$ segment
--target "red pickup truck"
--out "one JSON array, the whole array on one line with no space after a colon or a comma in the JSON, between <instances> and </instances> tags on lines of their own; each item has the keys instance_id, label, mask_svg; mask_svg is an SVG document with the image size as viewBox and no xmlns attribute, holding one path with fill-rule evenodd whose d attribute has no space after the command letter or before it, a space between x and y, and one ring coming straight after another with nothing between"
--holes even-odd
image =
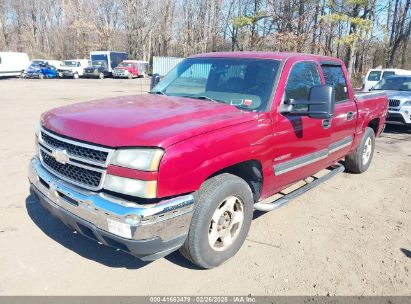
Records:
<instances>
[{"instance_id":1,"label":"red pickup truck","mask_svg":"<svg viewBox=\"0 0 411 304\"><path fill-rule=\"evenodd\" d=\"M196 55L184 60L151 90L150 95L120 97L75 104L54 109L43 114L36 135L37 154L30 162L29 178L32 193L40 203L71 228L92 239L132 254L144 260L154 260L179 249L185 257L202 268L212 268L232 257L242 246L251 225L254 210L269 211L278 207L345 169L360 174L369 168L374 151L375 139L383 130L387 113L387 97L381 93L354 94L342 60L328 57L290 53L231 52ZM282 190L304 179L305 185L285 195L278 195ZM321 170L321 176L309 178Z\"/></svg>"},{"instance_id":2,"label":"red pickup truck","mask_svg":"<svg viewBox=\"0 0 411 304\"><path fill-rule=\"evenodd\" d=\"M145 78L147 74L148 70L148 62L135 60L123 60L115 69L114 68L112 73L114 78L127 78L131 79L135 77L141 77Z\"/></svg>"}]
</instances>

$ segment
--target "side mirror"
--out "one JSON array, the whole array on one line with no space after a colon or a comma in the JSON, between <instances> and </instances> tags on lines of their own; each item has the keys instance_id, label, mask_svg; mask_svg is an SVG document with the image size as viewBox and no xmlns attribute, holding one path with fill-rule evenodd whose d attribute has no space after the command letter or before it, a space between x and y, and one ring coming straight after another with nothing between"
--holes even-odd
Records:
<instances>
[{"instance_id":1,"label":"side mirror","mask_svg":"<svg viewBox=\"0 0 411 304\"><path fill-rule=\"evenodd\" d=\"M328 119L332 117L334 112L335 95L335 91L334 86L328 85L320 85L311 87L308 100L300 100L290 99L285 101L281 107L280 112L288 115L299 116L307 116L311 118L322 119Z\"/></svg>"},{"instance_id":2,"label":"side mirror","mask_svg":"<svg viewBox=\"0 0 411 304\"><path fill-rule=\"evenodd\" d=\"M157 72L156 74L153 74L151 78L150 89L151 91L160 81L160 76Z\"/></svg>"}]
</instances>

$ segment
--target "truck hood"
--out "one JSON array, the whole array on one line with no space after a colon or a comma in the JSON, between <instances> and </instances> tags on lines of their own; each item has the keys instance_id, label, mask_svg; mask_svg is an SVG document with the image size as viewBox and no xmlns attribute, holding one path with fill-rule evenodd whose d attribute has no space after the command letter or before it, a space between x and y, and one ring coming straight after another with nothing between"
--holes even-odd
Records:
<instances>
[{"instance_id":1,"label":"truck hood","mask_svg":"<svg viewBox=\"0 0 411 304\"><path fill-rule=\"evenodd\" d=\"M142 96L125 96L80 103L53 109L45 113L42 117L42 124L46 129L71 138L111 147L138 146L156 146L165 148L178 142L207 132L252 120L257 119L258 114L250 112L242 111L233 106L204 100L158 95L144 95Z\"/></svg>"},{"instance_id":2,"label":"truck hood","mask_svg":"<svg viewBox=\"0 0 411 304\"><path fill-rule=\"evenodd\" d=\"M387 90L385 91L384 91L389 99L407 99L411 100L411 91L395 91Z\"/></svg>"},{"instance_id":3,"label":"truck hood","mask_svg":"<svg viewBox=\"0 0 411 304\"><path fill-rule=\"evenodd\" d=\"M58 70L66 71L70 71L76 69L76 67L69 67L63 66L58 68L60 69Z\"/></svg>"}]
</instances>

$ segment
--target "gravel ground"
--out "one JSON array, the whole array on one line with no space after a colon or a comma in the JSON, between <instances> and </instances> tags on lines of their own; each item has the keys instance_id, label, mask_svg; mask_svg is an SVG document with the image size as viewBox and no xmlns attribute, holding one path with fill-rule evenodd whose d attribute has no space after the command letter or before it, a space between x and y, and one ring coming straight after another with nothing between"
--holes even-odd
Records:
<instances>
[{"instance_id":1,"label":"gravel ground","mask_svg":"<svg viewBox=\"0 0 411 304\"><path fill-rule=\"evenodd\" d=\"M411 295L411 190L411 132L399 127L390 127L377 141L376 152L370 169L362 175L341 174L283 207L270 213L256 215L246 241L239 253L224 265L212 270L199 270L187 262L177 253L151 263L144 263L126 254L97 244L71 232L30 197L27 179L27 165L34 152L34 131L40 114L50 108L86 100L119 95L141 94L148 90L148 80L35 80L1 79L0 84L2 115L0 157L2 172L0 179L1 190L0 221L0 295L163 295L167 294L192 295L202 294L227 295L241 294L268 295Z\"/></svg>"}]
</instances>

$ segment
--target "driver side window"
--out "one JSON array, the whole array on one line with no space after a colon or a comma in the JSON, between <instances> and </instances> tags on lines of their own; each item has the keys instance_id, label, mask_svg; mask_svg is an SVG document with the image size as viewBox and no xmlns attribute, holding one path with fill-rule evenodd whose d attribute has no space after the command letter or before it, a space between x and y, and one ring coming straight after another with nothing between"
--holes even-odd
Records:
<instances>
[{"instance_id":1,"label":"driver side window","mask_svg":"<svg viewBox=\"0 0 411 304\"><path fill-rule=\"evenodd\" d=\"M288 78L285 90L285 99L303 99L307 100L309 96L310 88L317 85L321 85L321 81L318 69L316 64L312 62L299 62L294 65L291 70Z\"/></svg>"}]
</instances>

